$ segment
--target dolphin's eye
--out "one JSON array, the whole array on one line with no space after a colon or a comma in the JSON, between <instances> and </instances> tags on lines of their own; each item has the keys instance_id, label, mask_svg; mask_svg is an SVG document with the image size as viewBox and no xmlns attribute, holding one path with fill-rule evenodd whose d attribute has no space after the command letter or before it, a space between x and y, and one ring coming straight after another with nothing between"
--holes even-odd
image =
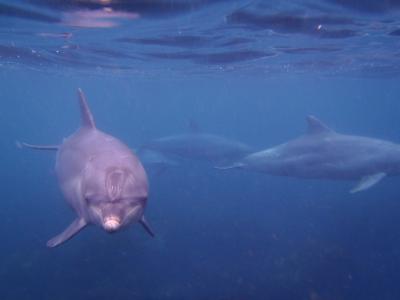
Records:
<instances>
[{"instance_id":1,"label":"dolphin's eye","mask_svg":"<svg viewBox=\"0 0 400 300\"><path fill-rule=\"evenodd\" d=\"M147 198L148 197L124 197L126 198L121 198L117 200L111 201L111 202L115 204L120 204L129 207L141 206L145 205Z\"/></svg>"},{"instance_id":2,"label":"dolphin's eye","mask_svg":"<svg viewBox=\"0 0 400 300\"><path fill-rule=\"evenodd\" d=\"M145 196L138 196L140 197L135 197L135 199L134 204L137 205L137 204L141 205L145 205L147 200L147 197Z\"/></svg>"},{"instance_id":3,"label":"dolphin's eye","mask_svg":"<svg viewBox=\"0 0 400 300\"><path fill-rule=\"evenodd\" d=\"M84 197L84 200L87 205L89 205L93 203L89 197Z\"/></svg>"},{"instance_id":4,"label":"dolphin's eye","mask_svg":"<svg viewBox=\"0 0 400 300\"><path fill-rule=\"evenodd\" d=\"M103 201L103 197L100 196L102 195L90 194L92 195L88 195L84 196L84 199L87 204L95 204Z\"/></svg>"}]
</instances>

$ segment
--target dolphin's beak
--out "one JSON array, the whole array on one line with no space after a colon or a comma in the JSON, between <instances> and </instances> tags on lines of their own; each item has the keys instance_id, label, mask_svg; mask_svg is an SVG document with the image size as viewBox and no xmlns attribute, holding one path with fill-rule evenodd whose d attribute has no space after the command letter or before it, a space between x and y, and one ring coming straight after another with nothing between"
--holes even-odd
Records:
<instances>
[{"instance_id":1,"label":"dolphin's beak","mask_svg":"<svg viewBox=\"0 0 400 300\"><path fill-rule=\"evenodd\" d=\"M104 218L103 224L103 228L108 232L113 232L119 229L121 225L121 221L120 218L114 215L112 215Z\"/></svg>"}]
</instances>

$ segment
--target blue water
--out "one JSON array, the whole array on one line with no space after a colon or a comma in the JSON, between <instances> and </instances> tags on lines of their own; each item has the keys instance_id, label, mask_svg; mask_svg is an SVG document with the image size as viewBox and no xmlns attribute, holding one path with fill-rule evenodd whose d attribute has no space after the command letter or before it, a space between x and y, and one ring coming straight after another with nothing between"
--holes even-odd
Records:
<instances>
[{"instance_id":1,"label":"blue water","mask_svg":"<svg viewBox=\"0 0 400 300\"><path fill-rule=\"evenodd\" d=\"M55 249L46 248L46 241L63 230L75 217L65 202L58 187L54 170L55 154L18 149L15 140L41 144L58 144L80 126L76 90L80 86L85 92L99 128L119 138L134 149L152 139L189 131L188 124L194 121L202 131L232 138L262 149L287 141L305 132L305 117L312 113L338 132L373 137L400 143L400 2L371 0L291 1L39 1L0 1L0 147L1 151L0 254L0 299L204 299L393 300L400 299L400 198L398 177L387 178L367 191L348 194L356 182L296 179L235 170L222 172L204 163L192 161L150 176L150 194L146 215L156 233L154 240L137 224L112 236L95 226L88 227L71 240Z\"/></svg>"}]
</instances>

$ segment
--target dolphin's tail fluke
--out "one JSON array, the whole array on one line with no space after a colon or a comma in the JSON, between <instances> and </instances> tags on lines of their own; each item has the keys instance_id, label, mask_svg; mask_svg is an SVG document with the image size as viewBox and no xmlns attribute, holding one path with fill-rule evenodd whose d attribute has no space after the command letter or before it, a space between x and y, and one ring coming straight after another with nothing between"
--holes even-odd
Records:
<instances>
[{"instance_id":1,"label":"dolphin's tail fluke","mask_svg":"<svg viewBox=\"0 0 400 300\"><path fill-rule=\"evenodd\" d=\"M59 147L58 145L39 145L24 143L25 142L16 141L15 143L18 148L20 149L24 148L28 148L38 150L56 151L60 148Z\"/></svg>"}]
</instances>

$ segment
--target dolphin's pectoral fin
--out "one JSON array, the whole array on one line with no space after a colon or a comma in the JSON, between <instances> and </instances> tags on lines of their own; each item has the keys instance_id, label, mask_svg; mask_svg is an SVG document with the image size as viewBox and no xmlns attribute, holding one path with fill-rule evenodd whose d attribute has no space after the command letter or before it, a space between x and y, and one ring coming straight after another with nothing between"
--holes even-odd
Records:
<instances>
[{"instance_id":1,"label":"dolphin's pectoral fin","mask_svg":"<svg viewBox=\"0 0 400 300\"><path fill-rule=\"evenodd\" d=\"M82 218L77 218L60 234L51 239L47 242L47 246L52 248L57 246L63 243L71 238L75 235L87 225L87 222Z\"/></svg>"},{"instance_id":2,"label":"dolphin's pectoral fin","mask_svg":"<svg viewBox=\"0 0 400 300\"><path fill-rule=\"evenodd\" d=\"M59 147L58 145L38 145L30 144L18 141L16 141L16 146L21 149L24 148L28 148L38 150L46 150L57 151Z\"/></svg>"},{"instance_id":3,"label":"dolphin's pectoral fin","mask_svg":"<svg viewBox=\"0 0 400 300\"><path fill-rule=\"evenodd\" d=\"M350 192L350 193L354 193L365 190L371 187L377 183L386 176L386 173L382 172L363 177L360 181Z\"/></svg>"},{"instance_id":4,"label":"dolphin's pectoral fin","mask_svg":"<svg viewBox=\"0 0 400 300\"><path fill-rule=\"evenodd\" d=\"M234 169L238 168L242 168L244 165L243 163L239 162L235 163L228 165L225 164L224 166L223 164L214 166L215 169L222 170Z\"/></svg>"},{"instance_id":5,"label":"dolphin's pectoral fin","mask_svg":"<svg viewBox=\"0 0 400 300\"><path fill-rule=\"evenodd\" d=\"M148 234L153 237L155 237L155 234L151 227L147 221L143 215L139 222L143 227Z\"/></svg>"}]
</instances>

